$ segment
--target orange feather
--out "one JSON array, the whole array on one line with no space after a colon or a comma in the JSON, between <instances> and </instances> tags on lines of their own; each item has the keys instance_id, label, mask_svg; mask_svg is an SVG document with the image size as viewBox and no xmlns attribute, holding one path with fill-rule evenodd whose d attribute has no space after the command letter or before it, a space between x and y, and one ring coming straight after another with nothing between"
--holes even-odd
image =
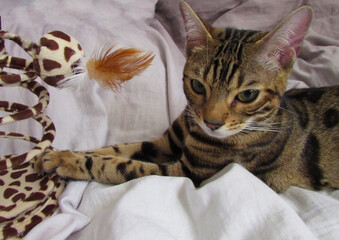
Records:
<instances>
[{"instance_id":1,"label":"orange feather","mask_svg":"<svg viewBox=\"0 0 339 240\"><path fill-rule=\"evenodd\" d=\"M102 87L110 89L114 91L118 90L122 83L130 79L134 76L141 73L143 71L148 67L154 58L153 54L149 52L145 52L134 48L120 48L114 49L114 45L105 50L105 48L98 49L88 61L86 65L88 72L90 78L94 78Z\"/></svg>"}]
</instances>

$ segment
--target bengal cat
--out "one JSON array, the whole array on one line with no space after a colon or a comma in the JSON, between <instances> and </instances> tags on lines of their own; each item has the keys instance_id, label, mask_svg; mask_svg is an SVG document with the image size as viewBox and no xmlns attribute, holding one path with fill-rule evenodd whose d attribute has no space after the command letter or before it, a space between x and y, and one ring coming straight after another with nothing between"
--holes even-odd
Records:
<instances>
[{"instance_id":1,"label":"bengal cat","mask_svg":"<svg viewBox=\"0 0 339 240\"><path fill-rule=\"evenodd\" d=\"M291 185L309 189L318 190L326 188L339 189L339 86L305 89L295 89L286 92L287 79L313 16L313 10L306 5L293 12L269 32L263 32L213 28L199 18L187 3L180 1L180 7L187 34L186 44L187 50L187 61L184 69L183 84L188 103L186 108L163 135L153 141L116 145L84 152L56 151L45 154L36 165L48 173L54 171L62 177L83 180L92 180L104 183L118 184L147 175L182 176L190 178L197 185L231 163L239 163L277 192L283 192Z\"/></svg>"}]
</instances>

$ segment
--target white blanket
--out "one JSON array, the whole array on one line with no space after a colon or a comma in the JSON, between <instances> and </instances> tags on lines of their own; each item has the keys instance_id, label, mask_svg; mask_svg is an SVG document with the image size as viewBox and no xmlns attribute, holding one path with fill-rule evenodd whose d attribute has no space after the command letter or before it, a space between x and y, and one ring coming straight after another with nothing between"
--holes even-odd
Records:
<instances>
[{"instance_id":1,"label":"white blanket","mask_svg":"<svg viewBox=\"0 0 339 240\"><path fill-rule=\"evenodd\" d=\"M291 188L288 192L281 196L277 194L239 165L232 164L211 179L204 182L202 188L196 189L190 180L183 178L153 176L131 181L114 187L95 183L88 185L80 205L76 212L75 209L80 200L81 192L86 186L86 182L75 182L71 184L61 198L62 213L47 220L30 233L28 239L63 239L70 233L82 229L68 238L73 240L94 239L141 239L183 239L187 240L194 239L272 239L336 239L339 235L339 193L329 195L296 188Z\"/></svg>"},{"instance_id":2,"label":"white blanket","mask_svg":"<svg viewBox=\"0 0 339 240\"><path fill-rule=\"evenodd\" d=\"M26 236L26 240L55 239L133 239L285 239L339 239L339 191L327 192L315 192L293 187L283 194L278 195L239 165L229 165L197 190L188 178L150 176L138 179L116 186L74 181L69 183L59 201L60 211L37 226ZM149 140L161 134L180 113L185 105L185 99L182 89L182 71L185 59L182 50L182 26L177 24L177 0L159 0L157 7L157 18L154 17L157 0L82 0L55 1L37 0L26 1L14 0L10 1L0 0L0 14L2 18L2 28L37 42L42 35L51 30L61 30L76 38L82 45L88 57L100 44L108 43L151 50L156 56L151 66L143 73L125 84L118 94L103 89L93 82L87 83L85 90L48 88L52 97L47 112L56 125L57 133L53 146L58 149L84 150L119 143ZM309 1L316 9L316 19L292 74L289 86L318 86L338 84L339 68L339 35L337 31L339 0L319 1ZM264 0L222 0L202 1L188 1L208 19L220 26L234 26L264 29L275 23L302 2L291 0L278 1ZM0 99L34 104L33 96L19 89L0 89ZM41 126L32 121L25 121L18 124L5 126L1 130L22 132L29 135L41 137ZM0 154L21 153L32 147L25 143L0 139ZM17 56L28 57L21 50L9 43L10 54Z\"/></svg>"}]
</instances>

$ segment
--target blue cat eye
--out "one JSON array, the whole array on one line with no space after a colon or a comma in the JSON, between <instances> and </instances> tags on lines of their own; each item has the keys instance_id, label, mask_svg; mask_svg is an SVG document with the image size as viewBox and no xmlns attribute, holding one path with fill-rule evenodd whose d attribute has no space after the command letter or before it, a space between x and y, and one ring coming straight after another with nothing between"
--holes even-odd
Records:
<instances>
[{"instance_id":1,"label":"blue cat eye","mask_svg":"<svg viewBox=\"0 0 339 240\"><path fill-rule=\"evenodd\" d=\"M259 93L259 90L251 89L244 91L240 93L236 96L236 100L237 100L243 103L249 103L255 100L257 97Z\"/></svg>"},{"instance_id":2,"label":"blue cat eye","mask_svg":"<svg viewBox=\"0 0 339 240\"><path fill-rule=\"evenodd\" d=\"M194 92L200 95L205 94L206 92L206 90L204 86L200 81L193 79L191 81L191 87Z\"/></svg>"}]
</instances>

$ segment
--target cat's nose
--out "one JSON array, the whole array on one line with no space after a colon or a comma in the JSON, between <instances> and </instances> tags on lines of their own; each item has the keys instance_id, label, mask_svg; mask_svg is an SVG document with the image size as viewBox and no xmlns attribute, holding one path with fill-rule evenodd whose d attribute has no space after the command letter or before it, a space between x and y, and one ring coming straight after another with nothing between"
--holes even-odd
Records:
<instances>
[{"instance_id":1,"label":"cat's nose","mask_svg":"<svg viewBox=\"0 0 339 240\"><path fill-rule=\"evenodd\" d=\"M217 123L207 122L209 121L204 120L204 122L208 128L209 128L214 131L215 130L219 129L222 125L223 127L223 124Z\"/></svg>"}]
</instances>

